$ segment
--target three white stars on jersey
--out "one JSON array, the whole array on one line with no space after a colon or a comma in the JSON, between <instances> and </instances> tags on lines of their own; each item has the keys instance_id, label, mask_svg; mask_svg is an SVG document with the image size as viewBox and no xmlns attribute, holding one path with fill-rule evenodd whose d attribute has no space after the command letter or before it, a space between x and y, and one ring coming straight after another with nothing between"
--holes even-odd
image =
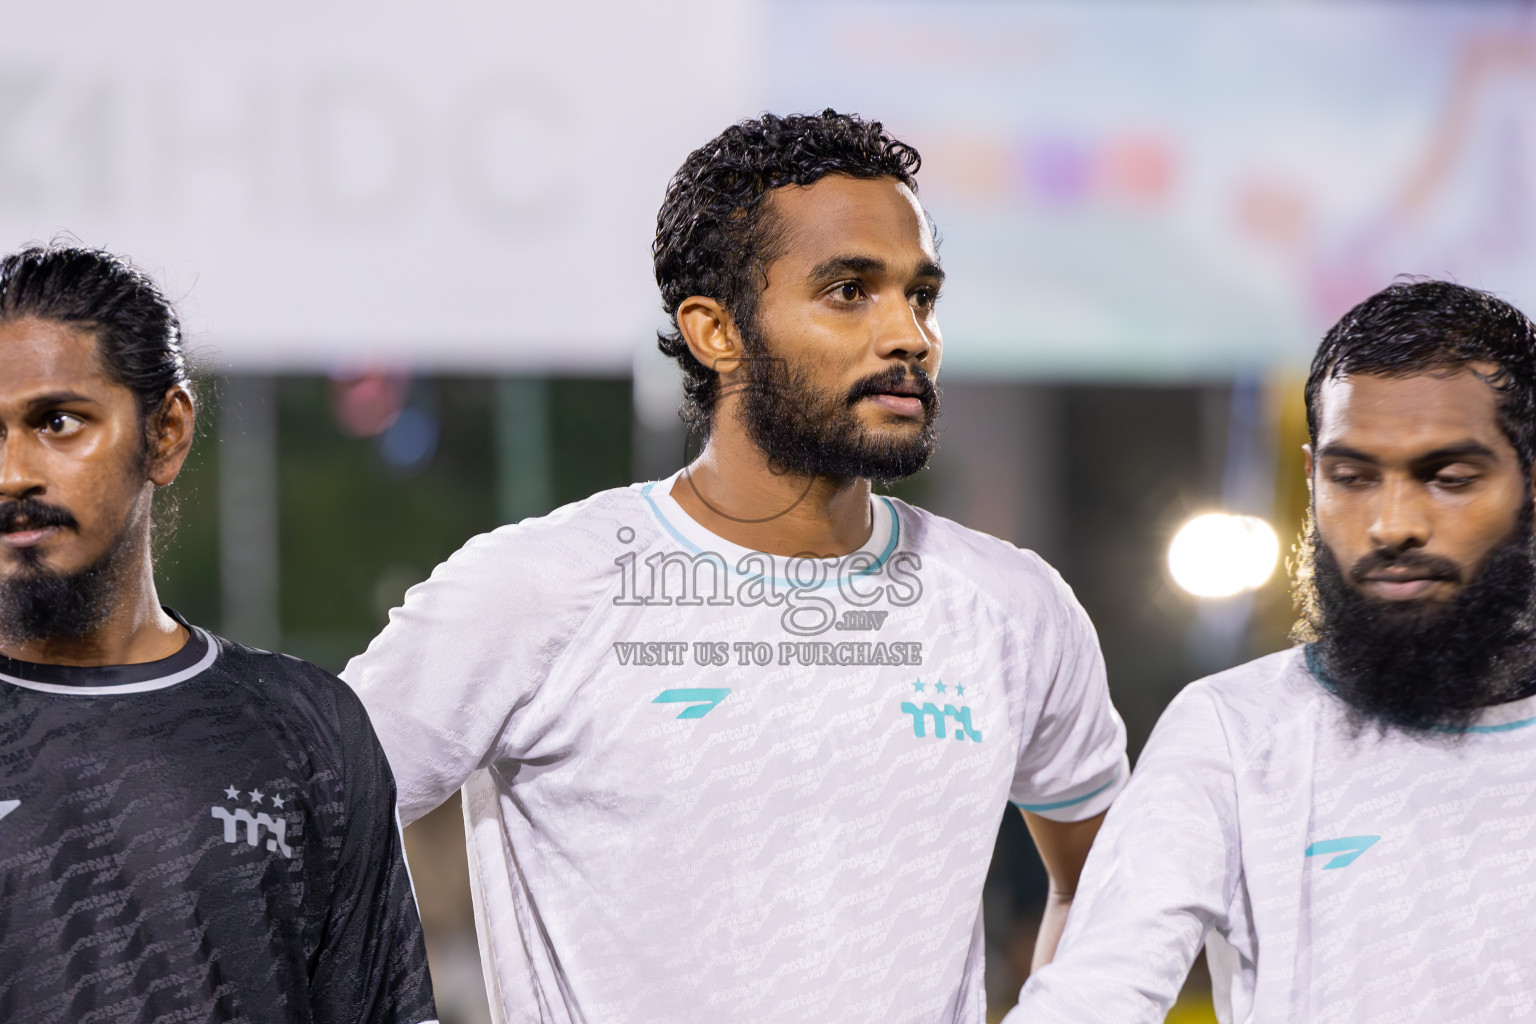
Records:
<instances>
[{"instance_id":1,"label":"three white stars on jersey","mask_svg":"<svg viewBox=\"0 0 1536 1024\"><path fill-rule=\"evenodd\" d=\"M253 804L261 805L266 795L258 790L247 791L248 796ZM224 790L227 799L239 801L241 791L231 785ZM284 797L275 794L271 798L274 808L282 809L285 805Z\"/></svg>"}]
</instances>

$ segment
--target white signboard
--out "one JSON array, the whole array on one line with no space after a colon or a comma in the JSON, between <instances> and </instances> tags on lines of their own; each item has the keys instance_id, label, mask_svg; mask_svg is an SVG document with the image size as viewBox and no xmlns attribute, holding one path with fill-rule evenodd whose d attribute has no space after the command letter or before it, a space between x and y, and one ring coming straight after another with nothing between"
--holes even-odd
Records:
<instances>
[{"instance_id":1,"label":"white signboard","mask_svg":"<svg viewBox=\"0 0 1536 1024\"><path fill-rule=\"evenodd\" d=\"M10 5L0 42L0 237L6 250L67 231L85 242L128 254L170 283L208 365L246 369L319 369L374 362L429 368L613 370L628 367L635 346L653 335L660 316L648 251L665 183L689 151L748 110L755 55L743 42L753 22L751 5L725 0L638 4L584 0L398 4L314 2L238 4L140 1Z\"/></svg>"}]
</instances>

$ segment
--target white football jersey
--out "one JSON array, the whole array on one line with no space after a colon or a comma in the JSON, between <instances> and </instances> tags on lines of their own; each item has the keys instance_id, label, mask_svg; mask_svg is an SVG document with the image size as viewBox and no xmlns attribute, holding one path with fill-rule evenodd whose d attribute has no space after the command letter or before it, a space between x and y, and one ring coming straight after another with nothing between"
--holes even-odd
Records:
<instances>
[{"instance_id":1,"label":"white football jersey","mask_svg":"<svg viewBox=\"0 0 1536 1024\"><path fill-rule=\"evenodd\" d=\"M394 770L406 821L426 813L463 785L479 932L494 1006L505 1021L983 1022L981 891L1000 818L1009 800L1057 820L1080 820L1105 810L1125 779L1124 729L1109 700L1095 633L1067 586L1038 556L885 497L872 497L873 535L860 551L842 558L778 558L738 547L702 529L670 496L671 479L612 491L472 540L407 595L383 632L344 672L365 703Z\"/></svg>"},{"instance_id":2,"label":"white football jersey","mask_svg":"<svg viewBox=\"0 0 1536 1024\"><path fill-rule=\"evenodd\" d=\"M1091 851L1056 960L1029 980L1009 1024L1160 1023L1205 941L1220 1021L1328 1024L1521 1021L1536 1018L1536 726L1536 697L1487 708L1467 734L1421 737L1349 727L1342 702L1317 682L1297 647L1192 684L1167 709Z\"/></svg>"}]
</instances>

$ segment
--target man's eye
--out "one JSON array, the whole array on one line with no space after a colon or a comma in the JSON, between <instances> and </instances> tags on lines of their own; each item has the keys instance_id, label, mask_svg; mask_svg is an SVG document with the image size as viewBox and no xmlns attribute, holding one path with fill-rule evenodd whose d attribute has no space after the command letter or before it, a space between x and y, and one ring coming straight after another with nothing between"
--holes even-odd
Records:
<instances>
[{"instance_id":1,"label":"man's eye","mask_svg":"<svg viewBox=\"0 0 1536 1024\"><path fill-rule=\"evenodd\" d=\"M1468 474L1452 474L1442 473L1435 476L1434 481L1438 486L1453 489L1467 486L1476 481L1477 476Z\"/></svg>"},{"instance_id":2,"label":"man's eye","mask_svg":"<svg viewBox=\"0 0 1536 1024\"><path fill-rule=\"evenodd\" d=\"M936 289L924 287L916 290L912 293L911 300L914 307L921 310L927 310L932 309L937 300L938 294Z\"/></svg>"},{"instance_id":3,"label":"man's eye","mask_svg":"<svg viewBox=\"0 0 1536 1024\"><path fill-rule=\"evenodd\" d=\"M862 294L862 289L858 282L848 281L834 286L834 294L843 301L852 302L858 299Z\"/></svg>"},{"instance_id":4,"label":"man's eye","mask_svg":"<svg viewBox=\"0 0 1536 1024\"><path fill-rule=\"evenodd\" d=\"M56 412L48 414L44 420L44 428L47 432L56 436L67 436L75 433L82 428L83 424L79 418L68 413Z\"/></svg>"}]
</instances>

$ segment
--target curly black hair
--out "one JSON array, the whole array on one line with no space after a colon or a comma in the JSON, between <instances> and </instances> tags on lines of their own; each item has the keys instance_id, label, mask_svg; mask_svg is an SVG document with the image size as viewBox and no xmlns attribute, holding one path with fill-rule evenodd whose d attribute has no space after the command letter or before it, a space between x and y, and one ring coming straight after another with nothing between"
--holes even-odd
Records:
<instances>
[{"instance_id":1,"label":"curly black hair","mask_svg":"<svg viewBox=\"0 0 1536 1024\"><path fill-rule=\"evenodd\" d=\"M1447 281L1409 278L1393 284L1356 305L1327 333L1315 356L1304 391L1310 441L1316 445L1319 419L1318 396L1325 380L1357 373L1397 376L1452 371L1478 361L1497 367L1487 380L1498 393L1499 425L1513 446L1527 476L1536 457L1536 325L1518 309L1489 293Z\"/></svg>"},{"instance_id":2,"label":"curly black hair","mask_svg":"<svg viewBox=\"0 0 1536 1024\"><path fill-rule=\"evenodd\" d=\"M683 419L702 433L708 434L718 390L717 372L695 360L677 326L677 311L683 300L692 295L712 296L729 312L749 345L754 337L756 305L766 269L775 257L780 235L770 204L762 202L772 190L789 185L806 186L832 173L864 179L893 177L914 190L921 161L916 149L890 136L880 123L827 109L818 115L764 116L733 125L688 157L670 181L659 215L652 249L654 272L672 328L657 334L660 351L678 361L684 373Z\"/></svg>"}]
</instances>

